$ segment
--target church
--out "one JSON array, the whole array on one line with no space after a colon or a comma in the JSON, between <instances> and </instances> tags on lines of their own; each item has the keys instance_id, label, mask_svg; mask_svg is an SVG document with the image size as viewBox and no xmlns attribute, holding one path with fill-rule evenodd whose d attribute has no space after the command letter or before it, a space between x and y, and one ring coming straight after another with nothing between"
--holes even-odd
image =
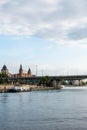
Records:
<instances>
[{"instance_id":1,"label":"church","mask_svg":"<svg viewBox=\"0 0 87 130\"><path fill-rule=\"evenodd\" d=\"M14 74L9 73L8 69L6 65L3 65L2 70L1 68L1 73L4 74L8 75L10 77L17 77L15 78L20 77L32 77L32 73L30 67L27 72L28 73L24 73L22 66L23 65L20 65L19 72L20 73Z\"/></svg>"},{"instance_id":2,"label":"church","mask_svg":"<svg viewBox=\"0 0 87 130\"><path fill-rule=\"evenodd\" d=\"M4 74L8 76L9 77L11 77L13 75L10 73L9 72L6 65L3 65L2 69L1 70L1 74Z\"/></svg>"},{"instance_id":3,"label":"church","mask_svg":"<svg viewBox=\"0 0 87 130\"><path fill-rule=\"evenodd\" d=\"M32 77L32 73L30 67L27 72L28 73L24 73L22 66L23 65L20 65L19 72L18 74L14 74L14 77Z\"/></svg>"}]
</instances>

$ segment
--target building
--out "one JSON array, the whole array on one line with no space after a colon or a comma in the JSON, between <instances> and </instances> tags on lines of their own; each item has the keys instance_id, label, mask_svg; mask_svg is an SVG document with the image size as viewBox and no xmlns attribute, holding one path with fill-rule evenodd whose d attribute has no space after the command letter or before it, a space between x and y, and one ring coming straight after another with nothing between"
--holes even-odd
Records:
<instances>
[{"instance_id":1,"label":"building","mask_svg":"<svg viewBox=\"0 0 87 130\"><path fill-rule=\"evenodd\" d=\"M32 73L30 67L27 72L28 73L24 73L22 66L23 65L20 65L19 72L18 74L14 74L14 77L32 77Z\"/></svg>"},{"instance_id":2,"label":"building","mask_svg":"<svg viewBox=\"0 0 87 130\"><path fill-rule=\"evenodd\" d=\"M4 74L10 77L11 77L11 75L8 70L6 65L3 65L2 69L1 70L1 74Z\"/></svg>"}]
</instances>

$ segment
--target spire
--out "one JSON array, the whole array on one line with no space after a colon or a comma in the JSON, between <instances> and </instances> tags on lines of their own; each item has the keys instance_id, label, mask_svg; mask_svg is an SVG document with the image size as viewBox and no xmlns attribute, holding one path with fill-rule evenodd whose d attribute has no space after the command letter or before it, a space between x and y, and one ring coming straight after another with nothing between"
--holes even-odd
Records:
<instances>
[{"instance_id":1,"label":"spire","mask_svg":"<svg viewBox=\"0 0 87 130\"><path fill-rule=\"evenodd\" d=\"M32 73L30 67L28 71L28 76L32 76Z\"/></svg>"},{"instance_id":2,"label":"spire","mask_svg":"<svg viewBox=\"0 0 87 130\"><path fill-rule=\"evenodd\" d=\"M29 67L28 74L31 74L31 71Z\"/></svg>"},{"instance_id":3,"label":"spire","mask_svg":"<svg viewBox=\"0 0 87 130\"><path fill-rule=\"evenodd\" d=\"M5 65L4 64L1 70L1 72L7 74L8 72L7 66Z\"/></svg>"},{"instance_id":4,"label":"spire","mask_svg":"<svg viewBox=\"0 0 87 130\"><path fill-rule=\"evenodd\" d=\"M2 70L7 70L6 64L5 66L4 64Z\"/></svg>"},{"instance_id":5,"label":"spire","mask_svg":"<svg viewBox=\"0 0 87 130\"><path fill-rule=\"evenodd\" d=\"M22 76L23 72L22 65L21 63L19 70L19 75Z\"/></svg>"},{"instance_id":6,"label":"spire","mask_svg":"<svg viewBox=\"0 0 87 130\"><path fill-rule=\"evenodd\" d=\"M22 64L20 64L20 68L22 71Z\"/></svg>"}]
</instances>

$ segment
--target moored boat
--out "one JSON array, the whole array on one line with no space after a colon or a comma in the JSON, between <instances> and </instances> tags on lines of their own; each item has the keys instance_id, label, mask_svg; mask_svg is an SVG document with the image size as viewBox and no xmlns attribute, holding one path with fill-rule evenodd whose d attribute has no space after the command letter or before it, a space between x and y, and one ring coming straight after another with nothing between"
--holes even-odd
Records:
<instances>
[{"instance_id":1,"label":"moored boat","mask_svg":"<svg viewBox=\"0 0 87 130\"><path fill-rule=\"evenodd\" d=\"M8 90L8 92L19 92L23 91L23 88L18 86L14 86L14 87Z\"/></svg>"}]
</instances>

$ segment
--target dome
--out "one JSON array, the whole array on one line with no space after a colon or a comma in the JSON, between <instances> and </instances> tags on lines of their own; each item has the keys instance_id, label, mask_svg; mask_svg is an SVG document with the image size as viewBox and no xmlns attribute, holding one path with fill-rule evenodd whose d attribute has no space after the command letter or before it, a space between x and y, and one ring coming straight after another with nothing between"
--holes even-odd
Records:
<instances>
[{"instance_id":1,"label":"dome","mask_svg":"<svg viewBox=\"0 0 87 130\"><path fill-rule=\"evenodd\" d=\"M8 70L5 64L2 68L2 70Z\"/></svg>"},{"instance_id":2,"label":"dome","mask_svg":"<svg viewBox=\"0 0 87 130\"><path fill-rule=\"evenodd\" d=\"M2 70L1 68L1 73L8 74L8 70L6 66L7 65L3 65Z\"/></svg>"}]
</instances>

